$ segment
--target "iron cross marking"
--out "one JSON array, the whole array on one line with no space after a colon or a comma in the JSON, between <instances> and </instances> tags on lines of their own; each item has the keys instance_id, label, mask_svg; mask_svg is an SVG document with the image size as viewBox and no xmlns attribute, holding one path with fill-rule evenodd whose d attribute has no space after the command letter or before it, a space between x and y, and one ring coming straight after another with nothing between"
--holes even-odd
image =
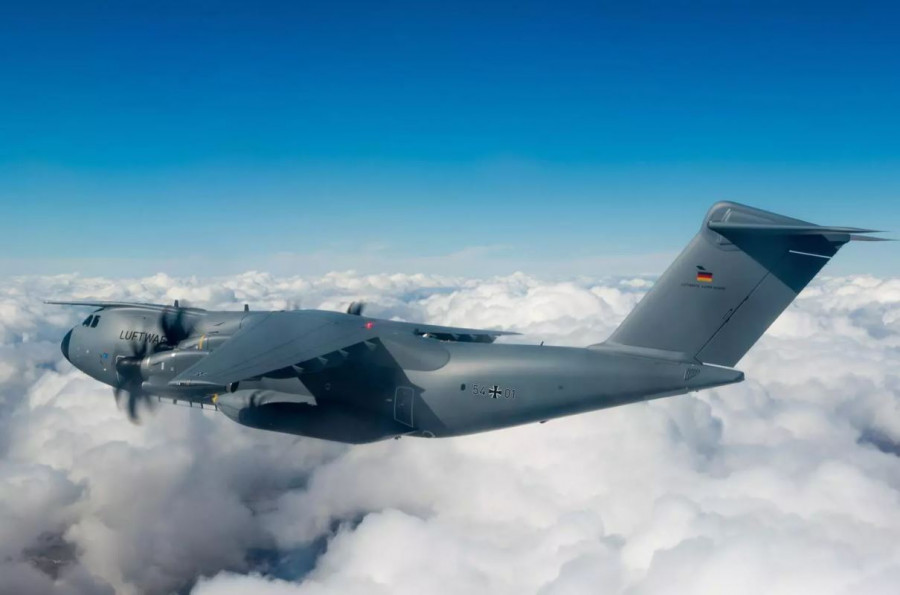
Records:
<instances>
[{"instance_id":1,"label":"iron cross marking","mask_svg":"<svg viewBox=\"0 0 900 595\"><path fill-rule=\"evenodd\" d=\"M494 385L488 392L493 399L497 399L502 392L502 390L499 386L495 385Z\"/></svg>"}]
</instances>

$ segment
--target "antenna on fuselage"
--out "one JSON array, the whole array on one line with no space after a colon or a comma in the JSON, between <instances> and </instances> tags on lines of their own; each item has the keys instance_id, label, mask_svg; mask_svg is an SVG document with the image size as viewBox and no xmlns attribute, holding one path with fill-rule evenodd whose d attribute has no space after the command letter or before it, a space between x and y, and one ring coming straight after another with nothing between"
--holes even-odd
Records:
<instances>
[{"instance_id":1,"label":"antenna on fuselage","mask_svg":"<svg viewBox=\"0 0 900 595\"><path fill-rule=\"evenodd\" d=\"M245 303L243 306L243 310L244 312L248 312L249 310L249 304Z\"/></svg>"}]
</instances>

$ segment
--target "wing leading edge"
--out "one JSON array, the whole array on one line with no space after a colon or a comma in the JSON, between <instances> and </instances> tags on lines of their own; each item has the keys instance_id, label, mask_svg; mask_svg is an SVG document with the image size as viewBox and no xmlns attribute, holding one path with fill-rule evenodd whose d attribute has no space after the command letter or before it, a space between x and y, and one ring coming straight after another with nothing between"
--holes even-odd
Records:
<instances>
[{"instance_id":1,"label":"wing leading edge","mask_svg":"<svg viewBox=\"0 0 900 595\"><path fill-rule=\"evenodd\" d=\"M85 300L68 301L52 300L45 300L44 303L50 305L73 306L81 306L92 307L100 309L109 308L133 308L157 311L169 311L175 308L182 310L196 312L206 312L201 308L181 306L176 302L174 306L170 304L168 305L137 302L113 301Z\"/></svg>"}]
</instances>

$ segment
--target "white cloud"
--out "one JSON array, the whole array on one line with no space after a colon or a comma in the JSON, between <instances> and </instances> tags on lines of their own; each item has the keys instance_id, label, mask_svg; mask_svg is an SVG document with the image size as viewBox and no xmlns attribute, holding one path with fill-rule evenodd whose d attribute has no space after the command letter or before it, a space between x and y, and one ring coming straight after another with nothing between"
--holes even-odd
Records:
<instances>
[{"instance_id":1,"label":"white cloud","mask_svg":"<svg viewBox=\"0 0 900 595\"><path fill-rule=\"evenodd\" d=\"M42 305L41 299L85 298L183 301L214 308L343 308L355 299L367 299L372 315L459 325L500 327L525 333L515 340L581 345L603 340L649 287L644 278L546 282L521 274L484 280L428 275L364 275L340 272L306 279L252 272L224 278L172 278L164 275L125 280L71 276L12 278L0 282L0 590L21 593L162 593L193 588L196 593L446 593L475 592L563 594L597 590L610 593L894 593L900 577L900 306L900 280L859 276L818 281L796 301L740 365L749 379L740 385L449 441L406 439L353 447L251 430L215 414L163 406L135 427L116 409L110 391L71 368L59 355L58 343L65 329L82 319L85 312Z\"/></svg>"}]
</instances>

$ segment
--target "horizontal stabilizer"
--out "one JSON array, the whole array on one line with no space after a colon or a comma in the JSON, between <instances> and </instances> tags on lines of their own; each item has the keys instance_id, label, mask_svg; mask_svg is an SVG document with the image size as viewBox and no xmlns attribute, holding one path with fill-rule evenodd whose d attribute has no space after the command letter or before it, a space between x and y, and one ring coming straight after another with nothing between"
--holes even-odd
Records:
<instances>
[{"instance_id":1,"label":"horizontal stabilizer","mask_svg":"<svg viewBox=\"0 0 900 595\"><path fill-rule=\"evenodd\" d=\"M891 242L897 240L890 238L884 238L851 234L849 239L852 241L877 242Z\"/></svg>"},{"instance_id":2,"label":"horizontal stabilizer","mask_svg":"<svg viewBox=\"0 0 900 595\"><path fill-rule=\"evenodd\" d=\"M835 233L845 234L879 233L879 230L867 229L852 227L841 227L810 225L790 225L776 224L717 221L710 221L707 225L709 229L725 235L729 232L751 232L757 234L790 235L817 234Z\"/></svg>"}]
</instances>

